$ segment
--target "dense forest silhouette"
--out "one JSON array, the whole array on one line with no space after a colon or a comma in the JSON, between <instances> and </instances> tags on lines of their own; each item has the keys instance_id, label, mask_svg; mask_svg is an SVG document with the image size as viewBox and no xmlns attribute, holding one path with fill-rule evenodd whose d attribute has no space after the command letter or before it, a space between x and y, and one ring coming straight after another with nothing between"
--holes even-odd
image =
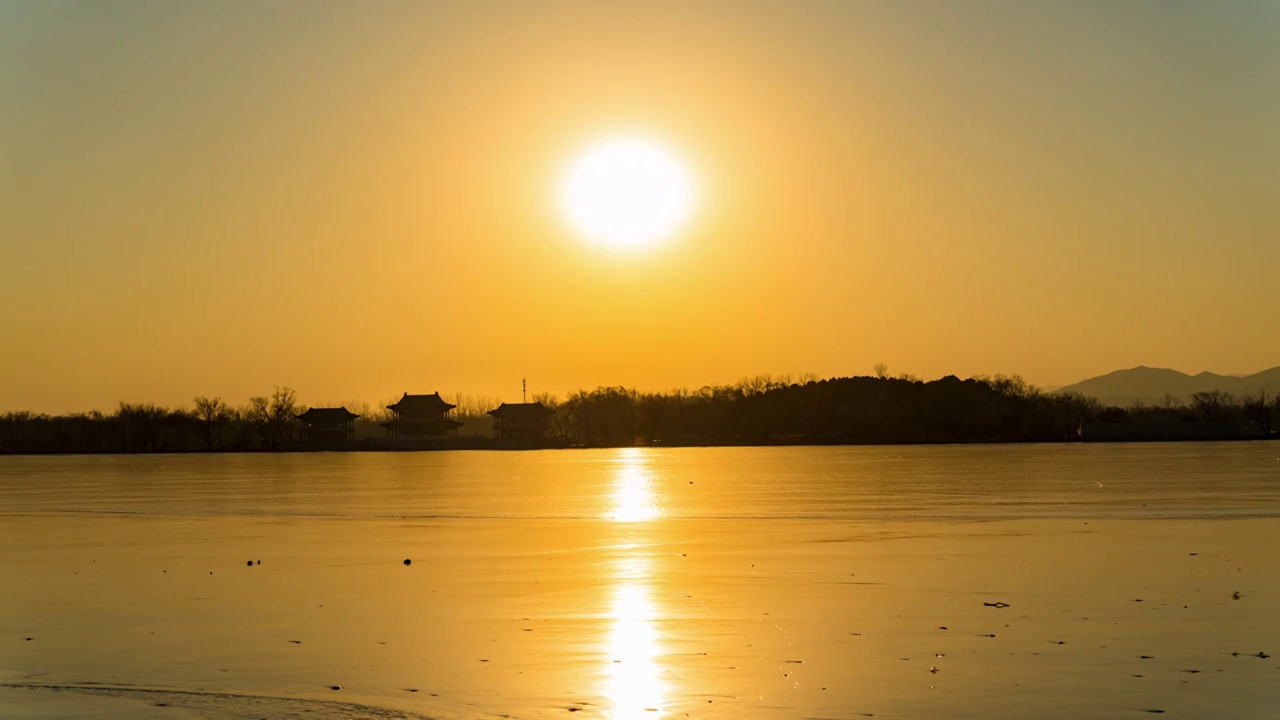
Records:
<instances>
[{"instance_id":1,"label":"dense forest silhouette","mask_svg":"<svg viewBox=\"0 0 1280 720\"><path fill-rule=\"evenodd\" d=\"M965 380L950 376L927 382L908 376L890 377L881 365L874 376L823 379L758 376L730 385L650 393L618 386L575 392L563 400L546 394L532 397L552 410L550 446L604 447L646 445L879 444L1267 438L1280 423L1280 400L1263 393L1239 399L1220 391L1196 393L1186 403L1170 396L1156 405L1135 404L1125 408L1103 406L1098 400L1078 393L1045 393L1015 376L977 377ZM111 414L96 412L56 416L14 411L0 416L0 453L123 453L305 450L296 416L305 410L290 387L277 387L272 394L254 397L244 406L234 408L219 398L196 397L190 409L123 403ZM487 412L498 404L496 400L456 394L449 397L463 426L458 438L437 447L501 447L490 442ZM343 403L358 414L357 439L341 449L385 449L380 423L387 413L366 403Z\"/></svg>"}]
</instances>

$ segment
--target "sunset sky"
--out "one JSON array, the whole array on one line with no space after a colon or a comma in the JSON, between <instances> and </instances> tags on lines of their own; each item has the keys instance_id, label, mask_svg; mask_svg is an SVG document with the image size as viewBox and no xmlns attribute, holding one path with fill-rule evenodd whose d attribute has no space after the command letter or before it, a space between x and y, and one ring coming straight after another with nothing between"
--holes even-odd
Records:
<instances>
[{"instance_id":1,"label":"sunset sky","mask_svg":"<svg viewBox=\"0 0 1280 720\"><path fill-rule=\"evenodd\" d=\"M236 403L286 384L310 404L441 390L518 397L523 376L534 393L621 384L649 390L727 382L758 373L869 374L875 362L926 378L1005 372L1053 386L1136 364L1232 373L1280 366L1280 2L550 2L532 2L4 2L0 19L0 410L112 410L120 400L183 405L197 393ZM584 148L609 137L644 137L664 147L685 166L697 190L688 221L652 247L613 249L585 239L563 215L562 177Z\"/></svg>"}]
</instances>

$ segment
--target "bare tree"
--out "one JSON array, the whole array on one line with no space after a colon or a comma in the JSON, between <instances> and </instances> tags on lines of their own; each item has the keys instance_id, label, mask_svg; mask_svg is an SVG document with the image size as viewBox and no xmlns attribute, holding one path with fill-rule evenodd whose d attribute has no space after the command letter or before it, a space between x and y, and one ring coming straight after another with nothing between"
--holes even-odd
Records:
<instances>
[{"instance_id":1,"label":"bare tree","mask_svg":"<svg viewBox=\"0 0 1280 720\"><path fill-rule=\"evenodd\" d=\"M276 386L271 397L269 412L270 418L271 433L273 437L273 448L278 449L286 442L292 439L292 429L294 425L297 411L296 393L292 388Z\"/></svg>"},{"instance_id":2,"label":"bare tree","mask_svg":"<svg viewBox=\"0 0 1280 720\"><path fill-rule=\"evenodd\" d=\"M489 396L479 395L471 395L460 392L454 392L442 396L446 401L455 406L455 415L458 419L477 418L484 418L489 412L500 404L500 400ZM533 396L536 402L537 395Z\"/></svg>"},{"instance_id":3,"label":"bare tree","mask_svg":"<svg viewBox=\"0 0 1280 720\"><path fill-rule=\"evenodd\" d=\"M263 449L273 449L272 441L270 399L264 396L255 396L250 398L248 406L242 412L244 419L256 429Z\"/></svg>"},{"instance_id":4,"label":"bare tree","mask_svg":"<svg viewBox=\"0 0 1280 720\"><path fill-rule=\"evenodd\" d=\"M233 449L241 451L253 449L253 439L258 431L251 415L251 406L241 408L229 407L229 424L231 429L232 443Z\"/></svg>"},{"instance_id":5,"label":"bare tree","mask_svg":"<svg viewBox=\"0 0 1280 720\"><path fill-rule=\"evenodd\" d=\"M880 362L882 363L876 363L874 367L874 374L876 378L883 380L889 378L889 369L887 364Z\"/></svg>"},{"instance_id":6,"label":"bare tree","mask_svg":"<svg viewBox=\"0 0 1280 720\"><path fill-rule=\"evenodd\" d=\"M1270 436L1272 432L1272 407L1268 400L1268 394L1264 389L1255 394L1246 395L1242 400L1242 405L1245 416L1258 430L1263 436ZM1276 397L1277 402L1280 403L1280 397Z\"/></svg>"},{"instance_id":7,"label":"bare tree","mask_svg":"<svg viewBox=\"0 0 1280 720\"><path fill-rule=\"evenodd\" d=\"M222 430L231 418L230 408L219 398L210 398L202 396L194 397L195 411L195 417L201 428L205 444L206 451L210 451L214 448L215 438L220 448L222 444Z\"/></svg>"},{"instance_id":8,"label":"bare tree","mask_svg":"<svg viewBox=\"0 0 1280 720\"><path fill-rule=\"evenodd\" d=\"M1082 437L1084 424L1096 418L1102 409L1101 403L1095 398L1076 392L1065 392L1047 396L1047 402L1064 440L1076 440Z\"/></svg>"},{"instance_id":9,"label":"bare tree","mask_svg":"<svg viewBox=\"0 0 1280 720\"><path fill-rule=\"evenodd\" d=\"M554 394L547 392L533 394L531 401L538 402L553 412L550 421L552 435L558 438L566 438L570 432L569 420L570 416L569 408Z\"/></svg>"},{"instance_id":10,"label":"bare tree","mask_svg":"<svg viewBox=\"0 0 1280 720\"><path fill-rule=\"evenodd\" d=\"M125 429L130 449L135 452L152 452L162 449L164 437L164 423L169 411L164 407L151 404L132 404L121 402L117 411L116 416Z\"/></svg>"},{"instance_id":11,"label":"bare tree","mask_svg":"<svg viewBox=\"0 0 1280 720\"><path fill-rule=\"evenodd\" d=\"M1042 393L1039 388L1027 382L1019 375L1011 375L997 374L993 376L978 376L973 379L986 383L993 390L1004 397L1024 399L1034 399Z\"/></svg>"},{"instance_id":12,"label":"bare tree","mask_svg":"<svg viewBox=\"0 0 1280 720\"><path fill-rule=\"evenodd\" d=\"M1195 393L1192 397L1192 403L1197 413L1204 422L1212 422L1218 420L1227 408L1234 404L1234 399L1230 393L1218 390Z\"/></svg>"},{"instance_id":13,"label":"bare tree","mask_svg":"<svg viewBox=\"0 0 1280 720\"><path fill-rule=\"evenodd\" d=\"M163 433L163 448L168 451L185 452L188 448L188 440L198 424L194 414L184 408L180 407L167 411L162 419Z\"/></svg>"},{"instance_id":14,"label":"bare tree","mask_svg":"<svg viewBox=\"0 0 1280 720\"><path fill-rule=\"evenodd\" d=\"M340 404L341 407L345 407L351 412L361 417L369 417L372 412L371 404L367 401L348 401Z\"/></svg>"},{"instance_id":15,"label":"bare tree","mask_svg":"<svg viewBox=\"0 0 1280 720\"><path fill-rule=\"evenodd\" d=\"M744 377L739 380L734 389L744 396L750 396L759 394L782 387L785 387L785 383L769 374L762 374L754 376Z\"/></svg>"},{"instance_id":16,"label":"bare tree","mask_svg":"<svg viewBox=\"0 0 1280 720\"><path fill-rule=\"evenodd\" d=\"M296 421L296 415L299 409L296 398L296 392L288 387L277 386L271 396L257 396L250 398L248 407L243 411L243 415L257 430L261 439L263 450L278 450L286 442L292 439L292 430Z\"/></svg>"},{"instance_id":17,"label":"bare tree","mask_svg":"<svg viewBox=\"0 0 1280 720\"><path fill-rule=\"evenodd\" d=\"M441 397L448 403L454 405L454 415L457 417L464 417L468 416L469 397L460 391L450 393L446 393Z\"/></svg>"}]
</instances>

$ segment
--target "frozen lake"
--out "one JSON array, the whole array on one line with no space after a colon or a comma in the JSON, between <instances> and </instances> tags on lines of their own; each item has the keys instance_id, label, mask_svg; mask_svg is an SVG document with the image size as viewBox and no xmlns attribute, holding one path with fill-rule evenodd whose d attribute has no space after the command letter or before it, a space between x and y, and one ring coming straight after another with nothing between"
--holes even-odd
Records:
<instances>
[{"instance_id":1,"label":"frozen lake","mask_svg":"<svg viewBox=\"0 0 1280 720\"><path fill-rule=\"evenodd\" d=\"M1280 709L1280 442L1186 444L664 449L565 451L71 457L0 457L0 715L8 717L322 718L326 717L845 718L1125 718L1163 709L1165 717L1276 717Z\"/></svg>"}]
</instances>

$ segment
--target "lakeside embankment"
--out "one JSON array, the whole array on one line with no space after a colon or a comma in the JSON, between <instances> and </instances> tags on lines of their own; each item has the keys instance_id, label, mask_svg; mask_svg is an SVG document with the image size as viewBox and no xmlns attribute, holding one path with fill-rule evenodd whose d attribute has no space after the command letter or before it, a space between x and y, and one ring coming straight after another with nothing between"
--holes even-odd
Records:
<instances>
[{"instance_id":1,"label":"lakeside embankment","mask_svg":"<svg viewBox=\"0 0 1280 720\"><path fill-rule=\"evenodd\" d=\"M254 398L246 408L233 408L218 399L196 398L196 410L122 404L116 412L52 416L23 413L0 414L0 453L54 454L221 451L460 449L501 449L511 447L560 447L837 445L1044 442L1237 440L1271 438L1280 422L1280 403L1265 396L1237 399L1223 393L1199 393L1184 403L1171 400L1158 406L1104 407L1095 399L1072 393L1044 393L1015 377L957 379L950 376L926 383L912 378L860 377L794 382L784 379L759 379L728 386L652 394L619 387L576 392L564 400L544 395L514 406L538 410L535 418L523 421L522 438L496 437L505 425L482 407L467 407L464 412L435 396L405 396L434 399L437 416L416 426L386 410L305 408L289 388L278 388L273 395ZM337 415L345 425L321 441L301 441L319 433L299 418Z\"/></svg>"}]
</instances>

